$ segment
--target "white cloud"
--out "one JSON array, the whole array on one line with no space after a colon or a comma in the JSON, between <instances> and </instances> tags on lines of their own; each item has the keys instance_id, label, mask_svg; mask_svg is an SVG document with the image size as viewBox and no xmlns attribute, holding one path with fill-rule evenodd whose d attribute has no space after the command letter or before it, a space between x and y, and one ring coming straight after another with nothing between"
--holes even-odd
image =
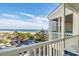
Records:
<instances>
[{"instance_id":1,"label":"white cloud","mask_svg":"<svg viewBox=\"0 0 79 59\"><path fill-rule=\"evenodd\" d=\"M17 20L16 18L16 20L12 19L0 19L0 29L37 29L46 28L47 24L43 25L45 24L42 24L34 22L29 22L25 21L27 22L21 20Z\"/></svg>"},{"instance_id":2,"label":"white cloud","mask_svg":"<svg viewBox=\"0 0 79 59\"><path fill-rule=\"evenodd\" d=\"M45 17L35 16L31 14L25 13L19 13L22 15L26 16L31 17L31 21L30 19L31 22L43 23L45 24L46 23L47 24L48 23L48 19Z\"/></svg>"},{"instance_id":3,"label":"white cloud","mask_svg":"<svg viewBox=\"0 0 79 59\"><path fill-rule=\"evenodd\" d=\"M28 16L32 18L35 18L35 16L31 14L27 13L22 13L24 12L20 13L21 15Z\"/></svg>"},{"instance_id":4,"label":"white cloud","mask_svg":"<svg viewBox=\"0 0 79 59\"><path fill-rule=\"evenodd\" d=\"M24 21L20 19L4 19L6 18L0 19L0 29L41 29L42 28L47 29L48 27L48 19L45 17L35 16L31 14L25 13L20 13L20 15L31 17L29 21L25 20L27 21ZM8 16L9 18L9 16L14 18L15 17L17 16L13 15L5 14L5 16Z\"/></svg>"},{"instance_id":5,"label":"white cloud","mask_svg":"<svg viewBox=\"0 0 79 59\"><path fill-rule=\"evenodd\" d=\"M11 14L2 14L2 16L13 18L18 18L19 16Z\"/></svg>"}]
</instances>

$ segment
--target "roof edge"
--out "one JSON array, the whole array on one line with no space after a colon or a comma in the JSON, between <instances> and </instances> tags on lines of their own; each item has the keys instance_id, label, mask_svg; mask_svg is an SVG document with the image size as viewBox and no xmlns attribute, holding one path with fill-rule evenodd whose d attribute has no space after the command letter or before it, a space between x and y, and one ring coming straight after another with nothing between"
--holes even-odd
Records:
<instances>
[{"instance_id":1,"label":"roof edge","mask_svg":"<svg viewBox=\"0 0 79 59\"><path fill-rule=\"evenodd\" d=\"M62 3L59 4L61 5L59 5L52 11L48 14L47 18L49 19L49 15L50 15L62 5Z\"/></svg>"}]
</instances>

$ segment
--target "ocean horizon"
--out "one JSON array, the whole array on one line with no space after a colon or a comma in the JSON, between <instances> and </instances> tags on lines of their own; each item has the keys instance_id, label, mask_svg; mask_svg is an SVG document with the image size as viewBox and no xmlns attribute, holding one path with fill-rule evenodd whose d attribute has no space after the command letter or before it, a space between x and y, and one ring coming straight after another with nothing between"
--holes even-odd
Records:
<instances>
[{"instance_id":1,"label":"ocean horizon","mask_svg":"<svg viewBox=\"0 0 79 59\"><path fill-rule=\"evenodd\" d=\"M4 32L2 31L7 32L7 31L12 32L16 31L19 32L38 32L42 29L0 29L0 32Z\"/></svg>"}]
</instances>

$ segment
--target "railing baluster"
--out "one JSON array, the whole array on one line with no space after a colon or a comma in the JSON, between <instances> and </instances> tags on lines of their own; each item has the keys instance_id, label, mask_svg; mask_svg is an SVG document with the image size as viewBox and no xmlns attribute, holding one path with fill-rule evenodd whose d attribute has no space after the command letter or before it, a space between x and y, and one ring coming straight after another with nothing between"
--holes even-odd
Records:
<instances>
[{"instance_id":1,"label":"railing baluster","mask_svg":"<svg viewBox=\"0 0 79 59\"><path fill-rule=\"evenodd\" d=\"M49 47L49 56L52 56L52 44L50 44Z\"/></svg>"},{"instance_id":2,"label":"railing baluster","mask_svg":"<svg viewBox=\"0 0 79 59\"><path fill-rule=\"evenodd\" d=\"M59 50L60 52L59 53L61 57L61 40L59 43Z\"/></svg>"},{"instance_id":3,"label":"railing baluster","mask_svg":"<svg viewBox=\"0 0 79 59\"><path fill-rule=\"evenodd\" d=\"M58 56L58 42L56 42L56 56Z\"/></svg>"},{"instance_id":4,"label":"railing baluster","mask_svg":"<svg viewBox=\"0 0 79 59\"><path fill-rule=\"evenodd\" d=\"M60 56L60 48L61 50L60 46L60 42L62 41L59 41L58 46L58 56Z\"/></svg>"},{"instance_id":5,"label":"railing baluster","mask_svg":"<svg viewBox=\"0 0 79 59\"><path fill-rule=\"evenodd\" d=\"M39 47L39 56L41 56L41 47Z\"/></svg>"},{"instance_id":6,"label":"railing baluster","mask_svg":"<svg viewBox=\"0 0 79 59\"><path fill-rule=\"evenodd\" d=\"M64 41L61 41L61 51L63 56L64 50L64 43L65 45Z\"/></svg>"},{"instance_id":7,"label":"railing baluster","mask_svg":"<svg viewBox=\"0 0 79 59\"><path fill-rule=\"evenodd\" d=\"M32 55L32 51L30 49L29 54L30 57Z\"/></svg>"},{"instance_id":8,"label":"railing baluster","mask_svg":"<svg viewBox=\"0 0 79 59\"><path fill-rule=\"evenodd\" d=\"M45 46L43 46L43 56L45 56Z\"/></svg>"},{"instance_id":9,"label":"railing baluster","mask_svg":"<svg viewBox=\"0 0 79 59\"><path fill-rule=\"evenodd\" d=\"M57 54L59 57L59 41L57 44Z\"/></svg>"},{"instance_id":10,"label":"railing baluster","mask_svg":"<svg viewBox=\"0 0 79 59\"><path fill-rule=\"evenodd\" d=\"M57 41L55 46L56 52L56 57L57 55Z\"/></svg>"},{"instance_id":11,"label":"railing baluster","mask_svg":"<svg viewBox=\"0 0 79 59\"><path fill-rule=\"evenodd\" d=\"M59 44L60 46L60 54L61 56L62 48L62 42L61 40Z\"/></svg>"},{"instance_id":12,"label":"railing baluster","mask_svg":"<svg viewBox=\"0 0 79 59\"><path fill-rule=\"evenodd\" d=\"M34 49L34 56L36 56L36 49Z\"/></svg>"},{"instance_id":13,"label":"railing baluster","mask_svg":"<svg viewBox=\"0 0 79 59\"><path fill-rule=\"evenodd\" d=\"M47 45L47 56L49 56L49 45Z\"/></svg>"},{"instance_id":14,"label":"railing baluster","mask_svg":"<svg viewBox=\"0 0 79 59\"><path fill-rule=\"evenodd\" d=\"M59 45L59 55L60 57L61 48L61 44L60 46L61 40L58 45Z\"/></svg>"},{"instance_id":15,"label":"railing baluster","mask_svg":"<svg viewBox=\"0 0 79 59\"><path fill-rule=\"evenodd\" d=\"M53 43L53 56L55 56L55 43Z\"/></svg>"}]
</instances>

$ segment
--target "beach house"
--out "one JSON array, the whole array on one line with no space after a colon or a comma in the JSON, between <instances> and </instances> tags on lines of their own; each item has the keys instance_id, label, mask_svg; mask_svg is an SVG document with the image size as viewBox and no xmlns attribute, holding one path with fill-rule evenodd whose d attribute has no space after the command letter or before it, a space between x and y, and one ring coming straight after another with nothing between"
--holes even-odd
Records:
<instances>
[{"instance_id":1,"label":"beach house","mask_svg":"<svg viewBox=\"0 0 79 59\"><path fill-rule=\"evenodd\" d=\"M68 3L64 4L60 4L54 11L50 13L48 17L49 21L49 35L51 37L49 37L51 41L53 37L55 39L58 38L68 37L79 34L79 25L78 27L79 19L78 21L79 17L79 4L77 3L69 3L71 4Z\"/></svg>"},{"instance_id":2,"label":"beach house","mask_svg":"<svg viewBox=\"0 0 79 59\"><path fill-rule=\"evenodd\" d=\"M48 41L43 42L39 43L36 43L34 44L21 47L14 48L1 50L0 53L0 55L6 55L10 56L9 55L13 56L17 56L22 55L22 56L26 55L33 56L65 56L63 55L68 56L66 55L74 56L79 55L79 3L61 3L57 8L48 15L49 23L49 37Z\"/></svg>"}]
</instances>

